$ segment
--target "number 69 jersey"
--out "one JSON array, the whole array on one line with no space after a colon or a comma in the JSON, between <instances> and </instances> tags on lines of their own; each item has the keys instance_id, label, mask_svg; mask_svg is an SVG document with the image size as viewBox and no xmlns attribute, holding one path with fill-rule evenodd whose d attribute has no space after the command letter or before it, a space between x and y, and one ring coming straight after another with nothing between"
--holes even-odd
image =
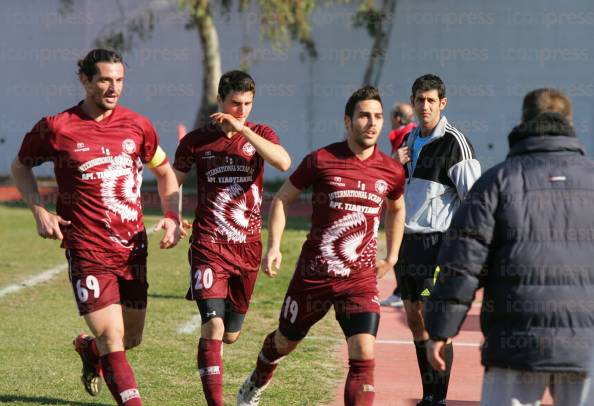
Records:
<instances>
[{"instance_id":1,"label":"number 69 jersey","mask_svg":"<svg viewBox=\"0 0 594 406\"><path fill-rule=\"evenodd\" d=\"M304 276L316 278L334 277L343 278L375 269L377 250L377 236L380 223L383 203L386 198L396 200L403 194L405 177L402 165L380 151L376 145L372 155L367 159L362 161L355 156L345 141L324 147L306 156L290 178L291 183L301 191L312 185L312 206L313 210L311 230L303 246L297 269Z\"/></svg>"},{"instance_id":2,"label":"number 69 jersey","mask_svg":"<svg viewBox=\"0 0 594 406\"><path fill-rule=\"evenodd\" d=\"M62 244L64 248L127 254L133 250L146 250L146 235L143 223L140 190L142 181L143 163L154 163L157 158L162 165L167 162L165 154L159 147L159 139L149 119L118 105L108 117L98 122L85 115L79 105L56 115L42 119L25 137L18 155L19 161L30 168L48 161L53 162L59 191L56 211L63 219L71 221L71 225L60 227L65 239Z\"/></svg>"}]
</instances>

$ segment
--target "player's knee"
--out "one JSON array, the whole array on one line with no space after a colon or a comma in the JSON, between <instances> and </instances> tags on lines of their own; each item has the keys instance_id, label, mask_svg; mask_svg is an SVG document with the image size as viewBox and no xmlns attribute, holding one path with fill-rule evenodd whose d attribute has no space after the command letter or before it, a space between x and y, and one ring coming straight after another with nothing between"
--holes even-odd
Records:
<instances>
[{"instance_id":1,"label":"player's knee","mask_svg":"<svg viewBox=\"0 0 594 406\"><path fill-rule=\"evenodd\" d=\"M375 336L367 333L357 334L348 338L347 342L349 358L359 360L369 360L374 359L374 354Z\"/></svg>"},{"instance_id":2,"label":"player's knee","mask_svg":"<svg viewBox=\"0 0 594 406\"><path fill-rule=\"evenodd\" d=\"M226 344L232 344L236 342L239 338L240 334L240 332L235 332L231 333L225 333L223 337L223 342Z\"/></svg>"},{"instance_id":3,"label":"player's knee","mask_svg":"<svg viewBox=\"0 0 594 406\"><path fill-rule=\"evenodd\" d=\"M373 359L374 357L374 344L372 340L368 343L360 340L348 340L348 346L349 358L354 359L362 360Z\"/></svg>"},{"instance_id":4,"label":"player's knee","mask_svg":"<svg viewBox=\"0 0 594 406\"><path fill-rule=\"evenodd\" d=\"M285 335L281 331L277 329L274 336L274 344L279 354L286 355L292 352L298 345L302 339L298 335L290 337L290 338Z\"/></svg>"},{"instance_id":5,"label":"player's knee","mask_svg":"<svg viewBox=\"0 0 594 406\"><path fill-rule=\"evenodd\" d=\"M356 348L351 352L350 350L349 358L361 360L372 360L375 358L374 354L374 350L373 346L369 347L364 346L360 346Z\"/></svg>"},{"instance_id":6,"label":"player's knee","mask_svg":"<svg viewBox=\"0 0 594 406\"><path fill-rule=\"evenodd\" d=\"M120 329L109 329L99 333L96 337L96 343L101 353L107 353L121 350L126 347L124 347L124 336L123 331L120 331Z\"/></svg>"},{"instance_id":7,"label":"player's knee","mask_svg":"<svg viewBox=\"0 0 594 406\"><path fill-rule=\"evenodd\" d=\"M224 336L225 328L223 319L219 317L215 317L202 324L201 330L201 334L202 338L222 340Z\"/></svg>"}]
</instances>

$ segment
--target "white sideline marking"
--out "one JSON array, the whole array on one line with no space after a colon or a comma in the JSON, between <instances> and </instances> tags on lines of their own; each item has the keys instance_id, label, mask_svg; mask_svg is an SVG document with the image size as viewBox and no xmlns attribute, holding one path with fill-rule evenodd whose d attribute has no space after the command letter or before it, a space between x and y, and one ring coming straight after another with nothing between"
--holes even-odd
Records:
<instances>
[{"instance_id":1,"label":"white sideline marking","mask_svg":"<svg viewBox=\"0 0 594 406\"><path fill-rule=\"evenodd\" d=\"M0 298L10 294L15 293L23 289L34 286L41 283L49 281L51 279L59 273L66 270L68 267L67 263L45 271L39 274L29 278L19 283L9 285L0 289Z\"/></svg>"},{"instance_id":2,"label":"white sideline marking","mask_svg":"<svg viewBox=\"0 0 594 406\"><path fill-rule=\"evenodd\" d=\"M412 345L414 341L410 340L382 340L380 339L375 341L376 344L401 345ZM453 339L453 345L463 347L476 347L476 348L480 347L480 343L466 342L460 342ZM310 336L305 337L314 340L320 340L340 342L344 342L344 339L339 339L330 337Z\"/></svg>"},{"instance_id":3,"label":"white sideline marking","mask_svg":"<svg viewBox=\"0 0 594 406\"><path fill-rule=\"evenodd\" d=\"M0 289L0 298L10 294L15 293L23 289L35 286L36 285L50 280L59 273L68 269L68 264L64 264L59 266L49 269L41 273L31 277L19 283L9 285ZM154 232L154 226L150 228L146 228L147 235Z\"/></svg>"},{"instance_id":4,"label":"white sideline marking","mask_svg":"<svg viewBox=\"0 0 594 406\"><path fill-rule=\"evenodd\" d=\"M376 340L376 344L381 344L402 345L412 345L414 341L410 340ZM454 346L469 347L480 347L480 343L466 342L462 342L456 341L454 338L453 343Z\"/></svg>"},{"instance_id":5,"label":"white sideline marking","mask_svg":"<svg viewBox=\"0 0 594 406\"><path fill-rule=\"evenodd\" d=\"M198 314L191 317L193 318L178 328L177 331L178 334L191 334L198 330L200 328L201 324L201 318L200 314Z\"/></svg>"}]
</instances>

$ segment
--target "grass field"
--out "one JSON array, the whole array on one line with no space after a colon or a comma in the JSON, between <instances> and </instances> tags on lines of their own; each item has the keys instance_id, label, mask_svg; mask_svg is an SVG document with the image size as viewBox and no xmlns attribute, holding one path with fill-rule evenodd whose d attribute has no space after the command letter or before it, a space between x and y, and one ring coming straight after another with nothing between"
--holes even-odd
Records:
<instances>
[{"instance_id":1,"label":"grass field","mask_svg":"<svg viewBox=\"0 0 594 406\"><path fill-rule=\"evenodd\" d=\"M0 404L15 405L67 405L86 406L114 404L106 387L98 398L90 398L79 383L80 361L70 345L73 337L86 329L83 320L78 317L66 270L49 281L0 298ZM172 250L158 250L159 235L151 235L149 251L149 304L143 344L128 355L135 372L145 405L205 405L196 366L197 333L181 334L176 330L198 313L195 304L184 299L188 281L186 258L187 240ZM263 338L276 327L279 310L297 256L306 233L304 223L294 222L286 232L283 244L284 263L279 278L271 279L260 275L250 310L246 318L241 339L234 345L225 346L224 357L225 367L224 382L225 404L235 405L235 393L253 366ZM298 350L282 362L274 379L261 402L262 406L307 405L323 405L333 400L336 388L342 377L342 364L338 352L340 341L306 339ZM65 264L64 254L56 241L43 240L36 235L34 221L29 211L25 208L0 206L0 289L22 281L47 269ZM342 334L331 313L310 331L311 336L341 339ZM156 217L146 218L147 229L155 223Z\"/></svg>"}]
</instances>

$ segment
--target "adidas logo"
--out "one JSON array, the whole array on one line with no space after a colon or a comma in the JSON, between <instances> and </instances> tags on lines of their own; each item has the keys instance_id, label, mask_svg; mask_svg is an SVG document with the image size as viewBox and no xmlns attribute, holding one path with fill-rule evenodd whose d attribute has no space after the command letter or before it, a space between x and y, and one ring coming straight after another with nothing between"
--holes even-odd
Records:
<instances>
[{"instance_id":1,"label":"adidas logo","mask_svg":"<svg viewBox=\"0 0 594 406\"><path fill-rule=\"evenodd\" d=\"M426 288L419 294L424 297L429 297L430 295L430 290L429 292L428 288Z\"/></svg>"}]
</instances>

